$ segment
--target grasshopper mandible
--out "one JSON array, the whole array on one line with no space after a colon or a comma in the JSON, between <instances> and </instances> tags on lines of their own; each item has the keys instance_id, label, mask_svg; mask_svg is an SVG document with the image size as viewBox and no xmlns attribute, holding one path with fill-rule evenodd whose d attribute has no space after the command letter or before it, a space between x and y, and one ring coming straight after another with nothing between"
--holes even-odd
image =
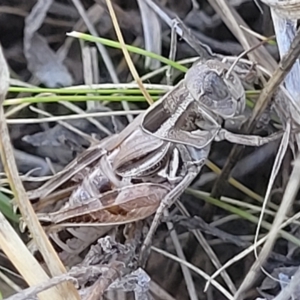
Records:
<instances>
[{"instance_id":1,"label":"grasshopper mandible","mask_svg":"<svg viewBox=\"0 0 300 300\"><path fill-rule=\"evenodd\" d=\"M56 212L44 213L38 213L39 219L66 227L88 225L105 226L123 224L146 218L156 212L153 222L143 245L142 254L150 243L164 209L169 206L183 193L200 171L209 153L212 141L226 140L243 145L258 146L278 137L247 136L230 133L221 127L222 120L232 118L241 114L245 107L245 92L240 79L234 72L227 76L228 65L214 59L203 62L198 60L187 72L184 79L145 112L140 115L119 134L107 138L87 149L61 172L55 175L52 179L37 190L29 192L30 199L41 199L35 206L37 211L56 201L63 200L67 203Z\"/></svg>"}]
</instances>

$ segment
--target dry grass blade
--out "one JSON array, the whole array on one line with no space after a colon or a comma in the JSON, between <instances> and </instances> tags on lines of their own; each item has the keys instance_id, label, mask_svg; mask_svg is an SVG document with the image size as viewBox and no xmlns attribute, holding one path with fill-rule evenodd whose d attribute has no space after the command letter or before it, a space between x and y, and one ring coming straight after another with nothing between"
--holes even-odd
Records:
<instances>
[{"instance_id":1,"label":"dry grass blade","mask_svg":"<svg viewBox=\"0 0 300 300\"><path fill-rule=\"evenodd\" d=\"M211 275L211 279L213 279L217 277L220 273L226 269L242 259L252 252L256 248L263 244L267 239L269 236L269 234L268 234L262 238L254 245L254 244L250 246L241 252L239 253L229 260L219 269L213 274ZM280 229L282 229L287 226L291 224L300 217L300 213L299 213L288 219L288 220L281 224ZM207 283L208 286L210 283L210 279Z\"/></svg>"},{"instance_id":2,"label":"dry grass blade","mask_svg":"<svg viewBox=\"0 0 300 300\"><path fill-rule=\"evenodd\" d=\"M249 28L246 24L236 11L236 10L229 5L226 0L209 0L210 5L211 5L222 19L223 21L240 42L245 50L247 50L252 46L258 43L257 39L253 36L248 36L246 37L243 31L240 27L241 25L246 28ZM250 58L253 62L257 62L261 65L272 71L276 68L276 62L274 59L267 51L264 47L261 47L252 52L248 54Z\"/></svg>"},{"instance_id":3,"label":"dry grass blade","mask_svg":"<svg viewBox=\"0 0 300 300\"><path fill-rule=\"evenodd\" d=\"M51 245L36 216L30 202L29 201L21 180L19 176L11 144L2 104L9 86L9 74L7 65L0 47L0 62L1 66L0 80L1 84L0 89L0 121L0 146L1 156L4 167L6 173L17 204L37 246L42 254L47 265L52 275L59 275L65 272L65 269L58 256ZM79 296L74 286L70 284L64 284L57 287L53 290L52 298L44 298L47 299L79 299ZM32 265L36 265L35 263L31 263L33 258L24 259L24 255L21 246L14 249L18 251L18 256L14 257L13 262L15 261L19 268L24 269L24 264L29 263L28 270L32 270ZM37 277L35 279L39 281L45 279L45 275L43 276L36 275L38 272L42 272L40 267L36 266L34 273ZM6 234L6 238L2 242L12 239L12 235L8 236ZM27 271L27 281L32 273ZM4 250L8 245L2 244L1 246ZM9 252L5 254L9 256Z\"/></svg>"},{"instance_id":4,"label":"dry grass blade","mask_svg":"<svg viewBox=\"0 0 300 300\"><path fill-rule=\"evenodd\" d=\"M144 0L137 0L139 7L143 25L144 36L145 42L145 49L154 53L161 54L162 44L162 32L160 23L156 14L149 8ZM146 57L145 62L145 67L154 70L160 67L160 62L157 60L149 58L151 57Z\"/></svg>"},{"instance_id":5,"label":"dry grass blade","mask_svg":"<svg viewBox=\"0 0 300 300\"><path fill-rule=\"evenodd\" d=\"M88 29L90 33L94 36L98 36L97 30L96 30L90 17L86 12L83 5L80 0L72 0L73 3L81 17L84 23ZM101 54L105 64L112 79L113 83L118 83L119 81L118 77L115 71L113 64L109 55L108 52L104 46L98 43L96 45L98 49L100 54ZM98 10L97 6L95 6L95 10ZM101 15L103 13L102 9L101 11Z\"/></svg>"},{"instance_id":6,"label":"dry grass blade","mask_svg":"<svg viewBox=\"0 0 300 300\"><path fill-rule=\"evenodd\" d=\"M275 179L279 172L282 163L289 144L291 125L290 127L290 122L288 122L277 154L273 166L269 181L262 208L261 207L261 212L257 227L255 238L255 242L256 244L258 238L261 224L266 208L267 203L271 194L271 193ZM255 254L257 258L257 252L255 248Z\"/></svg>"},{"instance_id":7,"label":"dry grass blade","mask_svg":"<svg viewBox=\"0 0 300 300\"><path fill-rule=\"evenodd\" d=\"M222 268L222 266L216 254L211 247L200 230L196 229L197 230L192 230L192 232L197 240L198 242L205 251L210 259L213 265L218 269ZM233 294L236 292L236 288L234 284L226 271L222 272L220 272L222 277L224 281L227 285L230 290ZM191 216L182 203L178 202L177 201L177 205L180 209L183 214L184 215L188 217L192 217Z\"/></svg>"},{"instance_id":8,"label":"dry grass blade","mask_svg":"<svg viewBox=\"0 0 300 300\"><path fill-rule=\"evenodd\" d=\"M194 282L190 271L186 266L182 264L181 267L184 278L186 282L187 289L191 300L196 300L198 299L196 290ZM177 253L178 257L184 261L186 261L186 257L185 256L181 245L180 244L178 236L176 231L173 227L173 223L167 222L167 226L170 231L170 235ZM168 218L169 214L168 210L164 210L164 216Z\"/></svg>"},{"instance_id":9,"label":"dry grass blade","mask_svg":"<svg viewBox=\"0 0 300 300\"><path fill-rule=\"evenodd\" d=\"M123 111L118 111L90 113L75 114L63 116L57 116L42 118L28 118L20 119L22 118L13 119L9 119L7 120L7 124L33 124L48 122L53 122L70 120L79 119L99 117L106 116L121 116L130 114L133 115L138 115L144 112L144 110L135 110L125 111L121 110Z\"/></svg>"},{"instance_id":10,"label":"dry grass blade","mask_svg":"<svg viewBox=\"0 0 300 300\"><path fill-rule=\"evenodd\" d=\"M177 262L186 266L192 270L196 273L203 277L204 279L209 280L211 279L209 275L204 272L204 271L200 269L188 262L182 260L174 255L167 252L161 249L152 246L151 249ZM211 283L214 287L220 291L227 299L232 300L234 299L232 295L220 284L217 281L213 280L212 279Z\"/></svg>"},{"instance_id":11,"label":"dry grass blade","mask_svg":"<svg viewBox=\"0 0 300 300\"><path fill-rule=\"evenodd\" d=\"M13 290L17 292L20 292L22 290L20 286L17 284L5 274L4 274L1 269L0 274L0 280L10 287ZM18 274L8 271L9 274L14 275L18 275ZM6 269L5 271L7 271Z\"/></svg>"},{"instance_id":12,"label":"dry grass blade","mask_svg":"<svg viewBox=\"0 0 300 300\"><path fill-rule=\"evenodd\" d=\"M83 73L84 81L85 85L89 85L93 84L94 79L99 80L94 77L94 71L93 64L97 69L97 62L92 61L92 48L83 44L82 40L81 42L81 49L82 57L83 69ZM89 110L95 108L96 105L97 107L97 102L92 101L90 102L91 101L87 102L87 109ZM87 95L89 96L92 94L88 93ZM94 82L97 83L97 81Z\"/></svg>"},{"instance_id":13,"label":"dry grass blade","mask_svg":"<svg viewBox=\"0 0 300 300\"><path fill-rule=\"evenodd\" d=\"M262 91L258 99L248 126L249 129L252 130L254 126L254 120L258 119L267 106L269 101L276 90L287 75L300 55L299 42L300 44L300 29L298 29L295 37L287 54L282 59L269 81Z\"/></svg>"},{"instance_id":14,"label":"dry grass blade","mask_svg":"<svg viewBox=\"0 0 300 300\"><path fill-rule=\"evenodd\" d=\"M99 140L94 139L94 138L78 129L64 121L58 121L59 125L60 124L69 130L80 136L88 141L88 142L93 143L97 142ZM49 113L40 109L33 107L31 107L31 110L45 116L49 117L53 117L54 116Z\"/></svg>"},{"instance_id":15,"label":"dry grass blade","mask_svg":"<svg viewBox=\"0 0 300 300\"><path fill-rule=\"evenodd\" d=\"M80 118L80 115L87 113L79 107L70 102L64 101L60 101L59 103L69 109L77 113L78 118ZM103 125L99 122L93 118L92 117L88 117L87 120L92 124L93 124L100 130L108 135L109 135L113 134Z\"/></svg>"},{"instance_id":16,"label":"dry grass blade","mask_svg":"<svg viewBox=\"0 0 300 300\"><path fill-rule=\"evenodd\" d=\"M106 49L102 44L96 42L96 46L104 61L106 67L114 83L119 83L119 79L107 50ZM98 37L98 34L92 21L88 14L90 13L86 13L83 5L80 0L72 0L74 5L78 11L81 17L88 29L92 35ZM99 7L99 5L94 5L90 10L91 14L93 11L97 16L98 14L101 16L103 12L102 7ZM126 101L122 101L122 105L124 109L125 110L129 110L129 106L127 102ZM127 118L129 122L132 121L132 116L128 114ZM97 20L100 17L98 16Z\"/></svg>"},{"instance_id":17,"label":"dry grass blade","mask_svg":"<svg viewBox=\"0 0 300 300\"><path fill-rule=\"evenodd\" d=\"M240 299L241 295L250 287L254 280L260 267L264 262L267 258L275 242L278 232L287 212L290 208L299 189L300 183L299 179L300 175L300 154L296 160L290 179L286 187L285 193L283 197L282 201L277 214L272 225L272 227L269 233L269 237L264 245L258 258L251 268L251 269L244 280L235 296L235 299Z\"/></svg>"},{"instance_id":18,"label":"dry grass blade","mask_svg":"<svg viewBox=\"0 0 300 300\"><path fill-rule=\"evenodd\" d=\"M128 51L125 45L125 42L118 23L116 15L114 11L114 9L110 0L106 0L107 5L109 10L116 33L122 49L125 58L132 75L135 80L139 86L139 87L143 94L149 104L149 105L153 104L153 99L152 101L151 97L143 85L143 84L140 78L132 61Z\"/></svg>"}]
</instances>

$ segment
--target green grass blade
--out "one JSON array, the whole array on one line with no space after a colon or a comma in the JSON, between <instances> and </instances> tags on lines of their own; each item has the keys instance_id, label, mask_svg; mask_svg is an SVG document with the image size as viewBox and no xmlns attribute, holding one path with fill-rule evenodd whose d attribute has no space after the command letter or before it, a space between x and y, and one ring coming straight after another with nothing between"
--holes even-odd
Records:
<instances>
[{"instance_id":1,"label":"green grass blade","mask_svg":"<svg viewBox=\"0 0 300 300\"><path fill-rule=\"evenodd\" d=\"M20 222L19 221L19 216L16 215L13 211L12 205L10 204L10 200L7 196L0 192L0 210L3 214L4 215L10 220L16 223Z\"/></svg>"},{"instance_id":2,"label":"green grass blade","mask_svg":"<svg viewBox=\"0 0 300 300\"><path fill-rule=\"evenodd\" d=\"M25 103L47 103L63 101L75 102L86 101L104 101L119 102L124 100L130 102L144 102L145 98L142 96L119 96L121 95L115 96L106 95L108 96L101 95L97 96L93 95L85 96L73 96L69 95L71 96L52 96L32 97L16 98L12 99L8 99L3 102L3 106L16 105L22 104ZM161 97L156 96L152 96L153 100L157 100Z\"/></svg>"},{"instance_id":3,"label":"green grass blade","mask_svg":"<svg viewBox=\"0 0 300 300\"><path fill-rule=\"evenodd\" d=\"M206 195L206 193L189 188L186 191L186 193L190 194L207 202L214 205L219 207L233 214L235 214L253 223L257 224L258 222L258 217L254 216L247 212L234 206L217 199L211 197ZM279 230L279 233L282 237L300 247L300 240L296 237L289 233L283 230ZM271 224L263 220L262 225L265 229L270 230L272 226Z\"/></svg>"},{"instance_id":4,"label":"green grass blade","mask_svg":"<svg viewBox=\"0 0 300 300\"><path fill-rule=\"evenodd\" d=\"M188 69L180 64L162 56L152 52L147 51L143 49L129 45L125 44L127 45L125 45L128 51L155 59L159 61L183 72L186 72ZM87 41L96 43L100 43L106 46L121 49L120 43L109 39L91 36L91 35L74 31L70 33L67 33L67 35Z\"/></svg>"},{"instance_id":5,"label":"green grass blade","mask_svg":"<svg viewBox=\"0 0 300 300\"><path fill-rule=\"evenodd\" d=\"M69 95L90 94L123 94L142 95L141 91L138 89L75 89L67 88L69 89L61 88L34 88L18 87L12 86L9 88L9 92L16 93L31 93L35 94L42 93L65 94ZM156 89L148 89L147 91L151 94L160 94L165 92L165 90L161 89L162 90Z\"/></svg>"}]
</instances>

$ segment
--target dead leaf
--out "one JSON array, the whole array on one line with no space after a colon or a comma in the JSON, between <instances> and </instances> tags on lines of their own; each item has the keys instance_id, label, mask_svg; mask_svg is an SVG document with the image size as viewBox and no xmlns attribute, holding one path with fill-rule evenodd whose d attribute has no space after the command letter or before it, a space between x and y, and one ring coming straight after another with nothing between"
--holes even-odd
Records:
<instances>
[{"instance_id":1,"label":"dead leaf","mask_svg":"<svg viewBox=\"0 0 300 300\"><path fill-rule=\"evenodd\" d=\"M30 171L30 176L38 176L36 177L51 175L52 173L50 168L46 161L42 158L25 152L17 149L14 149L14 155L18 169L18 171L22 174L26 174ZM1 160L0 162L0 172L3 172L4 170ZM55 170L58 171L62 168L60 166L55 164Z\"/></svg>"},{"instance_id":2,"label":"dead leaf","mask_svg":"<svg viewBox=\"0 0 300 300\"><path fill-rule=\"evenodd\" d=\"M268 300L274 299L274 295L278 293L278 291L283 289L289 282L292 277L299 268L299 267L295 266L292 266L288 267L284 267L276 268L271 272L271 276L267 276L264 280L259 288L257 289L260 295L264 297ZM278 280L276 282L274 278Z\"/></svg>"},{"instance_id":3,"label":"dead leaf","mask_svg":"<svg viewBox=\"0 0 300 300\"><path fill-rule=\"evenodd\" d=\"M129 292L134 291L135 297L136 300L152 299L148 297L149 286L151 279L147 273L141 268L138 268L138 269L129 274L128 274L121 278L119 278L110 285L107 290L115 290L115 289L124 291L125 292Z\"/></svg>"},{"instance_id":4,"label":"dead leaf","mask_svg":"<svg viewBox=\"0 0 300 300\"><path fill-rule=\"evenodd\" d=\"M58 124L53 127L44 131L35 133L31 135L25 135L22 140L31 145L37 148L36 153L42 157L48 157L54 162L64 165L68 164L74 157L74 155L78 154L84 150L84 148L89 146L89 143L83 138L60 124ZM108 135L104 133L87 119L80 119L67 121L66 122L81 131L90 135L95 134L97 139L101 140ZM121 119L112 116L94 118L111 132L117 133L125 127L120 120ZM95 109L89 110L86 112L95 112L110 111L106 108L99 108Z\"/></svg>"},{"instance_id":5,"label":"dead leaf","mask_svg":"<svg viewBox=\"0 0 300 300\"><path fill-rule=\"evenodd\" d=\"M73 80L69 72L62 62L59 57L49 46L45 38L38 34L37 30L40 28L46 16L48 10L54 0L39 0L32 9L30 14L25 18L24 41L24 53L27 60L27 66L34 76L35 76L44 84L49 87L68 86L72 85Z\"/></svg>"}]
</instances>

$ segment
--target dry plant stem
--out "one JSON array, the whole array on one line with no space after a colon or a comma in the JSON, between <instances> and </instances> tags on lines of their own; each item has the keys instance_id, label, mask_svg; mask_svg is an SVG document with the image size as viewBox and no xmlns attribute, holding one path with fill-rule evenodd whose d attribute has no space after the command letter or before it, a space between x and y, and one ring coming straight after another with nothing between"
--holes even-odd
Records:
<instances>
[{"instance_id":1,"label":"dry plant stem","mask_svg":"<svg viewBox=\"0 0 300 300\"><path fill-rule=\"evenodd\" d=\"M280 206L277 214L272 225L272 227L269 233L269 236L264 245L258 258L253 265L244 280L235 296L235 299L241 299L243 294L252 284L257 275L257 271L259 270L261 266L267 258L276 240L277 235L281 225L284 220L285 216L293 202L299 189L300 183L299 179L300 175L300 155L298 155L291 175L288 183Z\"/></svg>"},{"instance_id":2,"label":"dry plant stem","mask_svg":"<svg viewBox=\"0 0 300 300\"><path fill-rule=\"evenodd\" d=\"M103 295L106 289L119 277L121 277L126 274L126 270L125 269L126 267L124 263L119 261L116 261L110 264L109 265L108 270L102 273L104 274L100 277L98 279L94 284L89 290L90 290L87 296L82 299L84 300L94 300L103 299Z\"/></svg>"},{"instance_id":3,"label":"dry plant stem","mask_svg":"<svg viewBox=\"0 0 300 300\"><path fill-rule=\"evenodd\" d=\"M142 222L137 222L130 225L128 224L127 239L125 243L131 249L125 253L120 253L116 256L112 262L108 263L107 267L107 271L102 273L102 276L90 287L90 291L87 296L82 300L96 300L101 299L104 293L111 283L113 283L116 279L121 277L128 273L130 270L129 264L133 261L137 245L140 241L142 229Z\"/></svg>"},{"instance_id":4,"label":"dry plant stem","mask_svg":"<svg viewBox=\"0 0 300 300\"><path fill-rule=\"evenodd\" d=\"M18 270L29 286L40 284L44 281L50 280L46 273L32 255L27 248L23 242L9 223L0 212L0 245L2 249L9 259L14 265ZM59 291L53 289L42 293L39 295L39 299L44 300L51 300L54 296L59 297L56 299L62 299L59 294ZM33 274L32 269L35 269Z\"/></svg>"},{"instance_id":5,"label":"dry plant stem","mask_svg":"<svg viewBox=\"0 0 300 300\"><path fill-rule=\"evenodd\" d=\"M1 157L4 167L6 173L17 204L38 248L40 251L52 275L59 275L65 272L65 269L58 256L51 245L35 214L30 202L29 201L21 180L18 174L18 170L16 164L10 139L2 104L5 98L8 87L8 83L5 87L5 81L9 82L9 75L7 67L2 51L0 51L1 70L0 77L2 84L0 92L0 149ZM78 293L74 286L70 284L65 284L58 287L54 290L56 296L55 299L79 299ZM23 253L17 252L19 253L19 257L23 259ZM5 247L5 245L1 245L1 247Z\"/></svg>"},{"instance_id":6,"label":"dry plant stem","mask_svg":"<svg viewBox=\"0 0 300 300\"><path fill-rule=\"evenodd\" d=\"M23 10L20 8L8 6L1 6L0 9L0 13L6 14L10 14L18 16L25 17L28 15L28 12ZM68 27L68 28L73 25L74 22L72 21L68 21L60 20L56 18L47 17L43 20L45 24L49 24L53 26L62 27Z\"/></svg>"},{"instance_id":7,"label":"dry plant stem","mask_svg":"<svg viewBox=\"0 0 300 300\"><path fill-rule=\"evenodd\" d=\"M133 77L139 86L140 89L150 106L153 102L152 98L151 97L143 85L143 84L138 74L132 61L128 51L125 45L125 42L118 23L116 15L114 9L110 0L106 0L107 5L110 13L115 30L123 52L125 58L127 62L129 68Z\"/></svg>"},{"instance_id":8,"label":"dry plant stem","mask_svg":"<svg viewBox=\"0 0 300 300\"><path fill-rule=\"evenodd\" d=\"M283 136L278 150L276 156L275 160L273 164L272 169L267 188L265 195L264 201L262 206L261 209L259 220L257 224L256 232L254 240L254 245L257 242L264 215L266 208L267 203L270 197L273 186L274 183L277 175L278 174L286 153L291 135L291 127L290 120L287 120L285 128L285 131ZM255 248L254 255L255 253L255 258L258 260L257 248ZM266 275L270 275L269 274L262 266L261 269ZM261 257L270 253L268 252L264 255L263 250L260 254ZM273 236L274 241L276 238L276 236ZM270 251L267 249L265 249L265 251Z\"/></svg>"},{"instance_id":9,"label":"dry plant stem","mask_svg":"<svg viewBox=\"0 0 300 300\"><path fill-rule=\"evenodd\" d=\"M227 77L229 74L234 68L240 60L243 57L248 54L252 52L256 49L260 47L270 40L274 38L272 37L268 37L270 38L266 38L258 43L259 44L254 45L247 50L243 51L240 55L238 55L236 59L231 66L227 73Z\"/></svg>"},{"instance_id":10,"label":"dry plant stem","mask_svg":"<svg viewBox=\"0 0 300 300\"><path fill-rule=\"evenodd\" d=\"M41 292L45 293L49 288L54 287L59 284L66 281L72 281L76 284L76 279L67 274L64 274L59 276L55 277L49 279L37 286L33 286L24 290L23 290L18 293L7 298L5 299L8 300L22 300L35 299L37 294L41 293Z\"/></svg>"},{"instance_id":11,"label":"dry plant stem","mask_svg":"<svg viewBox=\"0 0 300 300\"><path fill-rule=\"evenodd\" d=\"M255 126L255 120L259 119L259 118L267 106L272 96L292 67L294 63L300 55L300 49L299 45L300 41L300 31L298 30L295 38L288 53L282 59L279 65L266 85L261 92L253 111L253 113L246 127L242 132L247 134L253 130ZM242 147L235 145L232 150L229 157L224 166L221 174L216 181L212 190L211 196L215 198L220 198L221 192L224 188L226 181L229 177L231 170L237 161L242 151Z\"/></svg>"},{"instance_id":12,"label":"dry plant stem","mask_svg":"<svg viewBox=\"0 0 300 300\"><path fill-rule=\"evenodd\" d=\"M98 56L97 49L94 47L90 47L91 56L92 66L93 82L98 83L100 78L100 72L98 64ZM98 106L98 104L95 105Z\"/></svg>"},{"instance_id":13,"label":"dry plant stem","mask_svg":"<svg viewBox=\"0 0 300 300\"><path fill-rule=\"evenodd\" d=\"M242 25L239 27L242 29L253 36L262 41L270 40L271 39L275 39L276 37L275 35L268 37L266 37L251 29L247 28Z\"/></svg>"},{"instance_id":14,"label":"dry plant stem","mask_svg":"<svg viewBox=\"0 0 300 300\"><path fill-rule=\"evenodd\" d=\"M137 0L138 5L141 18L142 28L143 26L143 32L144 46L146 50L159 54L161 54L162 50L162 31L160 22L158 18L154 12L149 8L144 0ZM145 59L144 65L146 69L154 70L160 67L161 63L157 60L153 58L147 57Z\"/></svg>"},{"instance_id":15,"label":"dry plant stem","mask_svg":"<svg viewBox=\"0 0 300 300\"><path fill-rule=\"evenodd\" d=\"M21 287L20 287L12 280L1 271L0 272L0 280L6 284L12 289L17 292L20 292L22 290Z\"/></svg>"},{"instance_id":16,"label":"dry plant stem","mask_svg":"<svg viewBox=\"0 0 300 300\"><path fill-rule=\"evenodd\" d=\"M83 41L81 40L80 40L82 59L83 68L84 80L85 85L89 85L93 84L94 74L93 64L91 50L92 48L88 46L85 46ZM95 101L88 101L87 104L87 110L91 110L95 108L97 102ZM88 96L92 95L90 93L86 95ZM96 64L97 66L97 61Z\"/></svg>"},{"instance_id":17,"label":"dry plant stem","mask_svg":"<svg viewBox=\"0 0 300 300\"><path fill-rule=\"evenodd\" d=\"M64 101L59 101L58 103L64 106L74 112L77 113L79 119L81 114L85 114L86 112L82 109L74 104L70 102ZM95 119L93 118L88 117L87 120L94 125L100 130L108 135L109 135L113 134L103 125Z\"/></svg>"}]
</instances>

